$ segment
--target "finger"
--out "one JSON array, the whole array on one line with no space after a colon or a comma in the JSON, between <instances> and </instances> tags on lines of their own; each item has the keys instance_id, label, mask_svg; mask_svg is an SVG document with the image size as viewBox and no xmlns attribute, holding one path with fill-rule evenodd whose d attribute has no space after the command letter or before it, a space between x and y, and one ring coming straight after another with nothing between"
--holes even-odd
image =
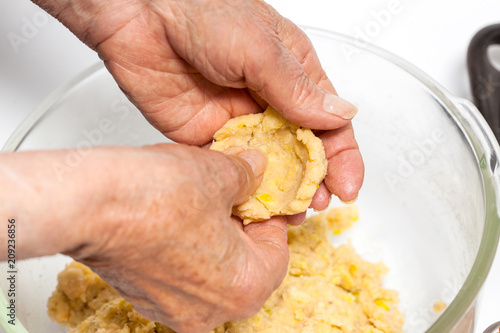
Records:
<instances>
[{"instance_id":1,"label":"finger","mask_svg":"<svg viewBox=\"0 0 500 333\"><path fill-rule=\"evenodd\" d=\"M363 182L364 174L364 164L359 149L358 145L354 137L354 132L351 124L344 127L323 133L320 137L322 139L328 161L328 166L327 175L324 181L329 191L340 198L341 201L348 202L354 200L357 196Z\"/></svg>"},{"instance_id":2,"label":"finger","mask_svg":"<svg viewBox=\"0 0 500 333\"><path fill-rule=\"evenodd\" d=\"M310 207L316 210L323 210L327 208L330 202L331 194L331 193L326 186L324 182L322 182L313 197L312 200Z\"/></svg>"},{"instance_id":3,"label":"finger","mask_svg":"<svg viewBox=\"0 0 500 333\"><path fill-rule=\"evenodd\" d=\"M291 215L285 216L286 222L291 225L297 226L301 224L305 221L306 213L307 212L302 212L302 213Z\"/></svg>"},{"instance_id":4,"label":"finger","mask_svg":"<svg viewBox=\"0 0 500 333\"><path fill-rule=\"evenodd\" d=\"M291 21L281 16L281 24L278 25L277 32L285 45L294 55L300 63L311 80L319 86L336 95L338 95L333 85L327 76L321 65L320 61L310 39L308 37L303 30L298 27Z\"/></svg>"},{"instance_id":5,"label":"finger","mask_svg":"<svg viewBox=\"0 0 500 333\"><path fill-rule=\"evenodd\" d=\"M250 246L253 248L259 267L266 270L258 274L257 278L262 278L266 281L261 282L271 286L269 293L276 289L285 277L289 258L289 254L287 242L287 223L285 217L274 217L266 221L250 223L242 228L251 241Z\"/></svg>"},{"instance_id":6,"label":"finger","mask_svg":"<svg viewBox=\"0 0 500 333\"><path fill-rule=\"evenodd\" d=\"M290 21L283 17L283 22L279 31L280 36L286 46L290 49L300 62L308 76L321 87L335 94L337 94L331 82L328 78L320 63L319 59L314 49L310 40L304 32ZM321 186L315 194L310 207L319 210L326 209L329 203L331 194L323 182ZM340 197L352 197L353 195L340 190ZM362 179L357 178L353 181L361 186ZM359 164L359 159L353 164ZM341 188L343 186L336 186Z\"/></svg>"},{"instance_id":7,"label":"finger","mask_svg":"<svg viewBox=\"0 0 500 333\"><path fill-rule=\"evenodd\" d=\"M299 125L314 129L331 129L343 126L356 114L357 110L355 106L316 84L307 74L299 60L295 57L294 53L290 50L278 38L269 38L269 32L263 31L261 39L265 40L259 43L267 49L266 56L266 61L262 61L262 55L257 47L249 48L245 65L244 74L247 85L270 104L283 114L289 120Z\"/></svg>"},{"instance_id":8,"label":"finger","mask_svg":"<svg viewBox=\"0 0 500 333\"><path fill-rule=\"evenodd\" d=\"M238 150L230 150L225 153L232 154L228 156L232 162L230 168L223 178L226 194L231 198L233 198L233 206L238 205L248 200L249 196L253 194L262 181L263 175L267 165L267 156L259 150L255 149L242 150L236 149Z\"/></svg>"},{"instance_id":9,"label":"finger","mask_svg":"<svg viewBox=\"0 0 500 333\"><path fill-rule=\"evenodd\" d=\"M245 74L249 87L292 122L311 129L331 129L340 127L346 124L348 120L352 119L357 112L357 108L350 103L320 87L309 78L300 64L290 51L283 46L274 46L277 48L269 60L260 65L252 64L250 69Z\"/></svg>"}]
</instances>

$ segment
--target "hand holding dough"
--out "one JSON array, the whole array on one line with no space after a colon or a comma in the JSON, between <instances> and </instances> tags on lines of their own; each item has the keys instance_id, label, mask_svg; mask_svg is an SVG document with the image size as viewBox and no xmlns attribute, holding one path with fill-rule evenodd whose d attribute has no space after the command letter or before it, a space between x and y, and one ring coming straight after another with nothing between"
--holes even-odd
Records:
<instances>
[{"instance_id":1,"label":"hand holding dough","mask_svg":"<svg viewBox=\"0 0 500 333\"><path fill-rule=\"evenodd\" d=\"M231 119L214 135L214 142L209 149L222 151L232 147L238 147L260 149L268 156L268 164L261 184L247 202L233 208L233 214L243 219L244 224L268 219L275 215L291 215L303 212L308 208L319 185L326 175L327 165L323 143L308 129L302 128L289 122L269 106L264 113L247 115Z\"/></svg>"}]
</instances>

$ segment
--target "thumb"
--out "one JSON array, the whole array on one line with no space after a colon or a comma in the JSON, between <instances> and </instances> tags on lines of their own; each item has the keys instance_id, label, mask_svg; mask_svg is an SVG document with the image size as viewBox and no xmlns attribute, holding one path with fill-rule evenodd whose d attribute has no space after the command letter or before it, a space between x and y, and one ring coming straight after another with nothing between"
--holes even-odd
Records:
<instances>
[{"instance_id":1,"label":"thumb","mask_svg":"<svg viewBox=\"0 0 500 333\"><path fill-rule=\"evenodd\" d=\"M254 91L290 121L301 126L318 130L327 130L341 127L347 124L349 120L353 118L357 112L357 108L352 104L320 86L312 80L297 57L280 39L276 38L270 44L266 45L266 61L262 61L262 55L256 54L252 49L253 54L248 57L245 74L245 78L248 88ZM300 45L307 50L295 50L295 53L316 55L311 42ZM318 60L309 71L319 73L324 73ZM302 38L308 39L304 32L300 31ZM296 26L294 29L300 30Z\"/></svg>"},{"instance_id":2,"label":"thumb","mask_svg":"<svg viewBox=\"0 0 500 333\"><path fill-rule=\"evenodd\" d=\"M264 153L257 149L246 149L239 147L233 147L222 152L227 155L232 162L232 170L225 179L227 195L231 198L233 198L233 206L234 206L244 203L254 193L261 182L267 165L267 157Z\"/></svg>"},{"instance_id":3,"label":"thumb","mask_svg":"<svg viewBox=\"0 0 500 333\"><path fill-rule=\"evenodd\" d=\"M263 282L271 287L270 292L274 291L280 284L286 275L289 256L289 252L287 242L287 222L285 218L281 216L277 216L263 222L255 222L244 226L243 230L251 240L250 245L253 249L258 262L257 266L265 271L258 272L256 278L261 278L265 280Z\"/></svg>"}]
</instances>

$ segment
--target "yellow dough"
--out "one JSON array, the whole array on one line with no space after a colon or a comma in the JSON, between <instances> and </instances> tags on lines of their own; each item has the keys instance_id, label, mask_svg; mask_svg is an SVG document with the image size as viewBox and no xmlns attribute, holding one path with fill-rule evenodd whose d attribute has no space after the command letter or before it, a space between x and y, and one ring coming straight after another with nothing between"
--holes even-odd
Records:
<instances>
[{"instance_id":1,"label":"yellow dough","mask_svg":"<svg viewBox=\"0 0 500 333\"><path fill-rule=\"evenodd\" d=\"M346 229L357 219L358 213L354 205L341 208L336 208L309 218L303 225L289 228L288 239L290 254L288 273L280 287L274 292L257 314L250 318L226 323L214 329L211 333L338 333L391 333L402 332L403 316L398 308L398 292L382 288L383 276L388 270L383 264L366 262L359 256L349 244L334 248L329 239L332 232L339 233ZM48 303L50 317L62 324L70 327L69 333L163 333L174 332L164 325L148 321L140 315L115 291L84 265L74 262L58 275L59 284Z\"/></svg>"},{"instance_id":2,"label":"yellow dough","mask_svg":"<svg viewBox=\"0 0 500 333\"><path fill-rule=\"evenodd\" d=\"M48 302L48 315L57 322L70 327L75 326L91 315L95 314L102 306L110 301L120 297L119 293L113 289L88 267L77 262L71 262L58 276L58 284L52 296Z\"/></svg>"},{"instance_id":3,"label":"yellow dough","mask_svg":"<svg viewBox=\"0 0 500 333\"><path fill-rule=\"evenodd\" d=\"M214 135L214 141L209 149L221 151L232 147L257 148L264 152L268 158L268 164L263 176L262 182L256 191L247 202L233 208L233 214L243 219L244 225L252 222L265 220L275 215L290 215L304 212L309 206L313 196L326 174L327 168L327 162L322 142L308 129L302 128L289 122L269 106L264 113L247 115L231 119Z\"/></svg>"}]
</instances>

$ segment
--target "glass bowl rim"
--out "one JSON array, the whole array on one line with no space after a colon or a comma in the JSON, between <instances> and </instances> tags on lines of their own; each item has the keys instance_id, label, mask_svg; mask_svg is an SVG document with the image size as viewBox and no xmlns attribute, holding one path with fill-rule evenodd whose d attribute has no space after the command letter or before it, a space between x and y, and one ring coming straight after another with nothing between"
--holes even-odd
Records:
<instances>
[{"instance_id":1,"label":"glass bowl rim","mask_svg":"<svg viewBox=\"0 0 500 333\"><path fill-rule=\"evenodd\" d=\"M439 317L426 332L431 333L450 332L473 304L481 287L486 279L494 258L500 235L500 220L497 209L491 206L492 202L496 207L499 188L499 181L492 171L481 169L477 163L483 177L483 184L488 205L486 213L486 218L479 249L471 269L463 285L456 296ZM429 89L454 117L458 125L464 125L458 116L463 112L456 104L466 104L474 118L479 118L480 131L472 131L476 135L483 135L492 147L496 155L499 156L500 149L489 127L477 109L469 102L453 96L447 90L425 73L409 62L387 50L346 35L322 29L306 26L300 26L306 33L344 43L375 55L402 69ZM28 115L11 135L3 147L1 152L12 152L16 150L29 133L50 109L87 79L88 79L106 69L103 63L99 61L86 69L59 87L50 94ZM8 331L21 333L28 332L21 324L15 327L9 327ZM475 146L470 146L479 162L479 154ZM5 295L1 292L0 303L6 302ZM470 143L471 138L467 131L463 131ZM355 42L364 42L364 47L357 46Z\"/></svg>"}]
</instances>

